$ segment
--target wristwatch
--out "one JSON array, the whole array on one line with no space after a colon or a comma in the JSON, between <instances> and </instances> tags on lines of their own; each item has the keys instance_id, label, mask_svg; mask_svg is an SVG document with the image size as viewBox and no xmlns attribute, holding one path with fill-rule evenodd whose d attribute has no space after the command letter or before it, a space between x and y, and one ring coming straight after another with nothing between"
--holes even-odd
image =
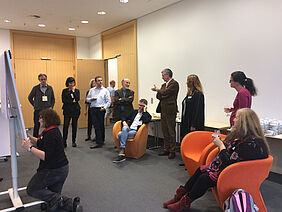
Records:
<instances>
[{"instance_id":1,"label":"wristwatch","mask_svg":"<svg viewBox=\"0 0 282 212\"><path fill-rule=\"evenodd\" d=\"M29 147L28 149L29 153L34 146L33 145Z\"/></svg>"}]
</instances>

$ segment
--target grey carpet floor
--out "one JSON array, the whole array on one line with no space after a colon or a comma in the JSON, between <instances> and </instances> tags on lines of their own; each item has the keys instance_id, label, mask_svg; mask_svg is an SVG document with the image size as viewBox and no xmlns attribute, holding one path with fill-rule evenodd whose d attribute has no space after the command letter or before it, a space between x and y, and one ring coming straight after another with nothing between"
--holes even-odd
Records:
<instances>
[{"instance_id":1,"label":"grey carpet floor","mask_svg":"<svg viewBox=\"0 0 282 212\"><path fill-rule=\"evenodd\" d=\"M158 150L147 150L147 152L140 160L128 159L122 163L116 164L112 163L112 159L117 155L113 142L112 135L112 129L109 125L106 129L106 143L103 148L91 150L89 147L93 142L89 141L85 142L86 133L86 129L79 129L77 139L78 148L71 148L69 134L69 147L66 148L66 153L70 162L70 172L63 189L63 193L70 196L80 196L82 208L84 212L165 212L169 210L162 208L162 202L171 198L179 185L185 183L188 178L188 174L183 167L179 166L181 156L178 152L175 160L169 160L165 157L158 157ZM38 160L31 154L20 147L20 143L18 140L18 151L20 155L18 158L18 181L19 187L25 187L35 171L38 165ZM261 187L261 192L269 212L277 212L281 211L282 185L272 182L266 180ZM212 192L207 192L203 197L193 203L190 212L215 212L220 211L214 198ZM7 162L0 162L0 177L5 178L0 184L0 192L4 191L11 187L10 160ZM9 197L7 196L0 196L0 210L5 208L12 207ZM21 191L20 195L24 203L34 201L34 199L28 197L25 191ZM40 206L35 206L31 208L27 208L23 211L37 212L40 211Z\"/></svg>"}]
</instances>

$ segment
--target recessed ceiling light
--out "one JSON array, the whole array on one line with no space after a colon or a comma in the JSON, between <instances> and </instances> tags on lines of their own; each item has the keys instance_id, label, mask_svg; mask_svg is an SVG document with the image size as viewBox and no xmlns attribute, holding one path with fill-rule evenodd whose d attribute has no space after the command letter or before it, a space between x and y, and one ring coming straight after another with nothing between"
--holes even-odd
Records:
<instances>
[{"instance_id":1,"label":"recessed ceiling light","mask_svg":"<svg viewBox=\"0 0 282 212\"><path fill-rule=\"evenodd\" d=\"M120 0L121 3L128 3L128 0Z\"/></svg>"},{"instance_id":2,"label":"recessed ceiling light","mask_svg":"<svg viewBox=\"0 0 282 212\"><path fill-rule=\"evenodd\" d=\"M98 11L97 14L100 15L105 15L107 13L104 11Z\"/></svg>"},{"instance_id":3,"label":"recessed ceiling light","mask_svg":"<svg viewBox=\"0 0 282 212\"><path fill-rule=\"evenodd\" d=\"M82 20L81 23L84 24L88 24L88 20Z\"/></svg>"},{"instance_id":4,"label":"recessed ceiling light","mask_svg":"<svg viewBox=\"0 0 282 212\"><path fill-rule=\"evenodd\" d=\"M10 23L11 21L7 19L3 21L6 23Z\"/></svg>"},{"instance_id":5,"label":"recessed ceiling light","mask_svg":"<svg viewBox=\"0 0 282 212\"><path fill-rule=\"evenodd\" d=\"M71 27L69 27L68 30L71 31L75 31L75 28Z\"/></svg>"},{"instance_id":6,"label":"recessed ceiling light","mask_svg":"<svg viewBox=\"0 0 282 212\"><path fill-rule=\"evenodd\" d=\"M44 24L38 24L38 27L46 27L46 25Z\"/></svg>"}]
</instances>

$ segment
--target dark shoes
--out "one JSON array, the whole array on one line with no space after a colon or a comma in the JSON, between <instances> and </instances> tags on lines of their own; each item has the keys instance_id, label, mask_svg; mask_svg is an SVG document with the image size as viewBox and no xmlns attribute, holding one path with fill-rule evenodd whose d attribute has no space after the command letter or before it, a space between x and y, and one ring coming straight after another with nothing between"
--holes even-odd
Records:
<instances>
[{"instance_id":1,"label":"dark shoes","mask_svg":"<svg viewBox=\"0 0 282 212\"><path fill-rule=\"evenodd\" d=\"M165 150L161 152L157 155L162 156L168 156L170 153L167 151Z\"/></svg>"},{"instance_id":2,"label":"dark shoes","mask_svg":"<svg viewBox=\"0 0 282 212\"><path fill-rule=\"evenodd\" d=\"M73 199L72 210L73 208L72 212L76 212L78 207L79 207L80 201L80 197L76 197Z\"/></svg>"},{"instance_id":3,"label":"dark shoes","mask_svg":"<svg viewBox=\"0 0 282 212\"><path fill-rule=\"evenodd\" d=\"M72 143L72 147L77 147L77 144L76 143Z\"/></svg>"},{"instance_id":4,"label":"dark shoes","mask_svg":"<svg viewBox=\"0 0 282 212\"><path fill-rule=\"evenodd\" d=\"M174 159L176 155L175 156L175 152L171 152L170 154L169 152L168 159Z\"/></svg>"},{"instance_id":5,"label":"dark shoes","mask_svg":"<svg viewBox=\"0 0 282 212\"><path fill-rule=\"evenodd\" d=\"M87 141L91 141L89 140L94 141L96 141L96 137L95 136L92 140L91 137L88 137L84 140Z\"/></svg>"},{"instance_id":6,"label":"dark shoes","mask_svg":"<svg viewBox=\"0 0 282 212\"><path fill-rule=\"evenodd\" d=\"M89 147L90 149L101 148L103 146L100 144L95 144Z\"/></svg>"},{"instance_id":7,"label":"dark shoes","mask_svg":"<svg viewBox=\"0 0 282 212\"><path fill-rule=\"evenodd\" d=\"M125 161L126 159L125 155L123 154L124 155L119 155L115 158L113 159L113 163L117 163Z\"/></svg>"},{"instance_id":8,"label":"dark shoes","mask_svg":"<svg viewBox=\"0 0 282 212\"><path fill-rule=\"evenodd\" d=\"M161 152L157 155L162 156L168 156L168 159L174 159L175 157L175 152L169 152L165 150Z\"/></svg>"}]
</instances>

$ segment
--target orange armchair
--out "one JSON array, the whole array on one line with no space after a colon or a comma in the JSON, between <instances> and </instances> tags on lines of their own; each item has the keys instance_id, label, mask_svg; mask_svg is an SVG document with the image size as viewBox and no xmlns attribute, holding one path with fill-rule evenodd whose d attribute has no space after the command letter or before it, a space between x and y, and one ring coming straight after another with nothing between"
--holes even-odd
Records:
<instances>
[{"instance_id":1,"label":"orange armchair","mask_svg":"<svg viewBox=\"0 0 282 212\"><path fill-rule=\"evenodd\" d=\"M126 145L125 152L126 157L138 159L144 155L146 151L147 142L148 136L148 132L149 124L143 124L138 130L136 136L132 139L127 139ZM118 150L119 150L119 145L118 134L121 130L121 121L118 121L114 124L113 129L113 138Z\"/></svg>"},{"instance_id":2,"label":"orange armchair","mask_svg":"<svg viewBox=\"0 0 282 212\"><path fill-rule=\"evenodd\" d=\"M197 131L187 134L183 139L181 145L181 151L182 159L188 172L191 177L197 169L197 168L206 163L206 161L207 157L212 150L217 147L213 144L212 140L212 136L213 132L203 131ZM222 139L223 141L227 135L220 135Z\"/></svg>"},{"instance_id":3,"label":"orange armchair","mask_svg":"<svg viewBox=\"0 0 282 212\"><path fill-rule=\"evenodd\" d=\"M217 186L212 189L215 197L220 207L223 209L224 205L224 201L231 195L233 191L240 188L250 193L252 196L256 205L259 207L259 212L267 212L267 210L260 192L260 187L262 182L268 177L273 161L273 157L270 155L265 159L246 161L235 163L225 168L220 174L217 182ZM218 152L218 147L209 154L207 159L207 163L212 162Z\"/></svg>"}]
</instances>

